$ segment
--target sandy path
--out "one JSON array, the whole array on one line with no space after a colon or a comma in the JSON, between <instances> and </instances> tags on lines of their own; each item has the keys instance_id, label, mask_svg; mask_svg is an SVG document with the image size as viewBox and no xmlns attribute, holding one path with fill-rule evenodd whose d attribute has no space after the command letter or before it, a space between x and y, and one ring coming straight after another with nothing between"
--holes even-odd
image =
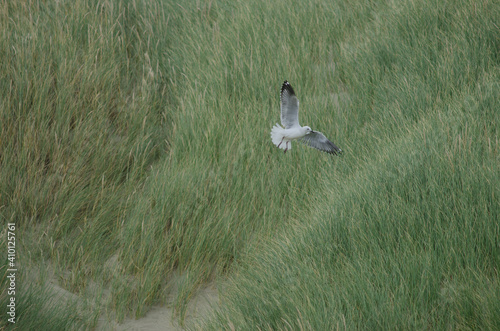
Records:
<instances>
[{"instance_id":1,"label":"sandy path","mask_svg":"<svg viewBox=\"0 0 500 331\"><path fill-rule=\"evenodd\" d=\"M109 321L104 317L100 318L97 325L96 330L103 331L113 330L122 331L126 330L133 331L170 331L185 330L178 323L177 319L173 319L172 308L163 306L164 307L154 306L143 318L137 319L127 319L119 324L114 321ZM216 304L218 300L217 290L212 285L200 290L194 298L188 303L188 310L185 321L186 326L192 325L197 320L201 319L210 311L212 306Z\"/></svg>"}]
</instances>

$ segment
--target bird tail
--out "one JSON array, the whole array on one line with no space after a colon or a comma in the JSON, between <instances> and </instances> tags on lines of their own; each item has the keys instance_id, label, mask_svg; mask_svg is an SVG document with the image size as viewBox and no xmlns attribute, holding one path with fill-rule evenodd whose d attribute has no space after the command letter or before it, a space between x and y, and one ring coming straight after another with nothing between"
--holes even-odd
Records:
<instances>
[{"instance_id":1,"label":"bird tail","mask_svg":"<svg viewBox=\"0 0 500 331\"><path fill-rule=\"evenodd\" d=\"M285 149L290 150L291 148L291 142L288 138L284 138L284 133L285 129L283 128L278 124L277 124L272 128L271 133L272 143L281 149Z\"/></svg>"}]
</instances>

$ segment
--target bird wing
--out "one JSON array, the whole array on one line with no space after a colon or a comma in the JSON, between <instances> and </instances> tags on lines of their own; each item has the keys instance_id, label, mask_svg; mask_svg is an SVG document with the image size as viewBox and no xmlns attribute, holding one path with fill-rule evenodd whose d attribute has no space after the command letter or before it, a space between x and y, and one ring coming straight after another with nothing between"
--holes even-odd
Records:
<instances>
[{"instance_id":1,"label":"bird wing","mask_svg":"<svg viewBox=\"0 0 500 331\"><path fill-rule=\"evenodd\" d=\"M299 106L299 101L295 95L294 91L291 85L286 81L282 84L280 96L281 104L281 122L285 129L288 129L292 127L299 126L298 116Z\"/></svg>"},{"instance_id":2,"label":"bird wing","mask_svg":"<svg viewBox=\"0 0 500 331\"><path fill-rule=\"evenodd\" d=\"M305 144L309 146L328 153L337 155L342 153L342 150L330 141L320 132L314 131L301 138L300 141Z\"/></svg>"}]
</instances>

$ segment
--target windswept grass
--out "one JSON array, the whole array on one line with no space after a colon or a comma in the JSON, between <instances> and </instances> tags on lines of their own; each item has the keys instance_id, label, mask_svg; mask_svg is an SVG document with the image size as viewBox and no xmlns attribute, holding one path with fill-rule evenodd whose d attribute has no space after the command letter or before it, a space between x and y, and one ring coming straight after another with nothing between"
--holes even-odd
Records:
<instances>
[{"instance_id":1,"label":"windswept grass","mask_svg":"<svg viewBox=\"0 0 500 331\"><path fill-rule=\"evenodd\" d=\"M409 2L387 7L362 20L370 24L354 30L345 40L341 40L335 57L339 73L337 84L348 94L349 119L335 118L347 127L342 132L349 140L345 157L338 164L336 173L323 177L320 189L313 193L314 208L299 210L295 217L304 225L293 227L249 257L224 289L221 307L203 329L308 329L495 329L500 328L500 291L498 269L500 265L499 142L498 130L500 81L498 63L499 31L494 22L500 15L499 7L486 2L480 5L460 3L430 5L426 2Z\"/></svg>"},{"instance_id":2,"label":"windswept grass","mask_svg":"<svg viewBox=\"0 0 500 331\"><path fill-rule=\"evenodd\" d=\"M452 106L447 115L441 114L429 118L412 127L410 133L384 147L381 153L361 171L345 179L333 179L324 183L324 197L318 197L315 208L302 226L297 226L269 244L264 251L251 257L231 280L223 292L223 303L211 322L202 329L337 329L499 329L500 316L498 267L500 263L500 238L498 197L499 187L491 184L498 180L498 144L493 152L488 141L483 139L484 125L465 104ZM496 89L487 91L480 96L479 104L490 106L498 91L498 84Z\"/></svg>"},{"instance_id":3,"label":"windswept grass","mask_svg":"<svg viewBox=\"0 0 500 331\"><path fill-rule=\"evenodd\" d=\"M167 148L169 95L168 70L159 67L158 54L168 43L168 38L163 39L161 45L151 36L167 33L167 15L158 4L84 1L68 2L33 2L6 2L1 5L1 14L0 115L1 122L0 141L0 212L2 221L16 222L18 237L18 260L24 272L29 273L30 265L42 260L49 261L58 272L58 281L69 291L82 295L91 281L104 282L109 278L102 265L120 248L119 234L132 197L139 191L151 165L166 153Z\"/></svg>"},{"instance_id":4,"label":"windswept grass","mask_svg":"<svg viewBox=\"0 0 500 331\"><path fill-rule=\"evenodd\" d=\"M142 317L153 304L173 304L183 320L187 304L200 285L216 279L223 295L222 304L203 328L220 329L326 329L499 328L499 172L500 8L493 2L362 1L338 2L237 2L101 1L80 0L75 2L10 2L1 5L0 62L0 218L18 224L19 255L26 277L41 259L50 263L61 286L92 304L78 313L82 328L93 328L99 312L121 321L125 316ZM285 155L270 143L269 130L279 119L278 90L285 78L293 84L301 102L301 121L325 133L346 152L343 158L334 158L297 144ZM27 323L51 318L51 311L24 310ZM61 308L62 320L73 321L73 313ZM174 274L182 274L174 292L170 280ZM106 294L99 303L89 299L97 292Z\"/></svg>"}]
</instances>

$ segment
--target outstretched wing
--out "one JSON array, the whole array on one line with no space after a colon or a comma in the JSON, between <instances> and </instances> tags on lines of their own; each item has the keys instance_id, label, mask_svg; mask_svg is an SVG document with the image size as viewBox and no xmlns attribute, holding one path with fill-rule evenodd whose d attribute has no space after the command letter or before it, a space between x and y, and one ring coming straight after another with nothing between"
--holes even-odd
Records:
<instances>
[{"instance_id":1,"label":"outstretched wing","mask_svg":"<svg viewBox=\"0 0 500 331\"><path fill-rule=\"evenodd\" d=\"M294 91L291 85L285 80L281 88L280 98L281 102L281 122L285 129L288 129L292 127L299 126L298 117L299 105L299 101L295 95Z\"/></svg>"},{"instance_id":2,"label":"outstretched wing","mask_svg":"<svg viewBox=\"0 0 500 331\"><path fill-rule=\"evenodd\" d=\"M342 153L342 150L330 141L320 132L315 131L308 134L299 140L303 143L309 146L328 153L336 155Z\"/></svg>"}]
</instances>

